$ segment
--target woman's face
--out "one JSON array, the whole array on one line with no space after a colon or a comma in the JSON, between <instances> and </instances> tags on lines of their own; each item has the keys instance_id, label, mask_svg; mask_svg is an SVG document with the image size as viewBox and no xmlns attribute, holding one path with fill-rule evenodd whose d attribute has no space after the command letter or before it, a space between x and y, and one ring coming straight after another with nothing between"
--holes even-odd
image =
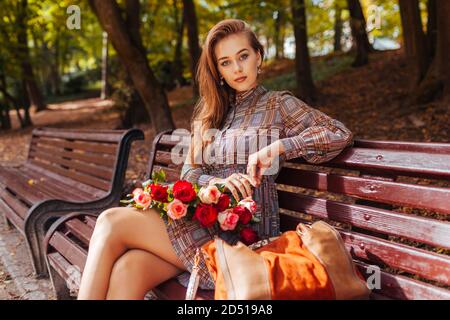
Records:
<instances>
[{"instance_id":1,"label":"woman's face","mask_svg":"<svg viewBox=\"0 0 450 320\"><path fill-rule=\"evenodd\" d=\"M247 36L243 33L230 35L219 41L214 48L217 59L218 69L220 74L229 86L237 91L245 91L257 86L257 72L258 68L261 64L261 56L259 52L255 52L249 43Z\"/></svg>"}]
</instances>

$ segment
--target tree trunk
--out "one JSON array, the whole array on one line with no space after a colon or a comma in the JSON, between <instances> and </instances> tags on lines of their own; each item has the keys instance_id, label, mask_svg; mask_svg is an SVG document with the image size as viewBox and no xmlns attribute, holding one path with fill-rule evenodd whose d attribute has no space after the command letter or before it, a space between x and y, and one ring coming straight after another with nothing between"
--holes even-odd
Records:
<instances>
[{"instance_id":1,"label":"tree trunk","mask_svg":"<svg viewBox=\"0 0 450 320\"><path fill-rule=\"evenodd\" d=\"M131 128L133 125L141 123L149 123L151 119L139 94L133 85L132 79L126 70L124 70L124 81L130 92L130 99L126 110L122 117L122 128ZM140 33L140 5L139 0L126 0L126 5L125 9L126 17L126 25L132 36L134 42L144 56L146 55L146 51L143 45ZM127 68L123 65L125 69Z\"/></svg>"},{"instance_id":2,"label":"tree trunk","mask_svg":"<svg viewBox=\"0 0 450 320\"><path fill-rule=\"evenodd\" d=\"M342 38L342 8L336 4L335 8L335 12L334 31L334 52L341 52L342 50L341 40Z\"/></svg>"},{"instance_id":3,"label":"tree trunk","mask_svg":"<svg viewBox=\"0 0 450 320\"><path fill-rule=\"evenodd\" d=\"M405 52L408 62L413 66L412 71L413 75L412 82L413 80L412 86L416 86L424 77L429 65L424 32L423 33L422 23L420 15L419 2L418 0L399 0L401 18Z\"/></svg>"},{"instance_id":4,"label":"tree trunk","mask_svg":"<svg viewBox=\"0 0 450 320\"><path fill-rule=\"evenodd\" d=\"M274 38L275 46L275 59L277 60L281 59L282 55L282 48L284 44L284 39L282 36L282 26L284 22L284 13L281 9L277 11L277 16L275 22Z\"/></svg>"},{"instance_id":5,"label":"tree trunk","mask_svg":"<svg viewBox=\"0 0 450 320\"><path fill-rule=\"evenodd\" d=\"M299 97L307 102L312 102L315 98L315 89L312 78L310 64L310 59L307 44L307 32L305 8L305 0L291 0L291 4L296 51L295 56L296 74L297 88L296 93Z\"/></svg>"},{"instance_id":6,"label":"tree trunk","mask_svg":"<svg viewBox=\"0 0 450 320\"><path fill-rule=\"evenodd\" d=\"M20 114L19 110L17 110L18 117L21 122L21 128L26 128L24 127L32 126L33 124L31 120L30 114L29 110L31 105L29 97L25 93L27 90L27 85L26 80L23 79L21 84L22 86L21 88L22 92L21 97L22 95L22 105L24 112L24 118L21 117Z\"/></svg>"},{"instance_id":7,"label":"tree trunk","mask_svg":"<svg viewBox=\"0 0 450 320\"><path fill-rule=\"evenodd\" d=\"M178 87L184 86L186 84L186 80L183 76L182 50L184 28L185 24L184 14L181 15L181 23L178 10L178 0L173 0L174 17L176 34L177 34L176 43L174 53L173 66L172 73L172 77L176 82Z\"/></svg>"},{"instance_id":8,"label":"tree trunk","mask_svg":"<svg viewBox=\"0 0 450 320\"><path fill-rule=\"evenodd\" d=\"M5 102L1 103L0 104L0 130L7 130L11 129L11 120L9 112L9 105Z\"/></svg>"},{"instance_id":9,"label":"tree trunk","mask_svg":"<svg viewBox=\"0 0 450 320\"><path fill-rule=\"evenodd\" d=\"M108 80L108 46L109 42L108 40L108 36L106 32L103 32L102 54L102 82L101 95L101 99L105 99L109 98L110 94L110 86Z\"/></svg>"},{"instance_id":10,"label":"tree trunk","mask_svg":"<svg viewBox=\"0 0 450 320\"><path fill-rule=\"evenodd\" d=\"M350 14L350 23L353 39L356 44L356 49L357 51L355 59L352 65L353 67L357 67L365 65L368 63L368 55L372 48L368 39L366 29L366 21L362 9L361 5L359 0L347 0L348 7Z\"/></svg>"},{"instance_id":11,"label":"tree trunk","mask_svg":"<svg viewBox=\"0 0 450 320\"><path fill-rule=\"evenodd\" d=\"M428 54L431 60L435 55L436 51L437 31L437 15L436 0L428 0L427 5L427 12L428 16L427 23L427 29L426 38Z\"/></svg>"},{"instance_id":12,"label":"tree trunk","mask_svg":"<svg viewBox=\"0 0 450 320\"><path fill-rule=\"evenodd\" d=\"M437 39L436 54L433 61L428 70L425 77L418 87L410 97L407 102L408 105L426 103L435 99L441 95L444 101L448 101L450 104L450 59L448 58L450 54L450 19L447 18L450 16L450 1L446 0L436 0L437 24Z\"/></svg>"},{"instance_id":13,"label":"tree trunk","mask_svg":"<svg viewBox=\"0 0 450 320\"><path fill-rule=\"evenodd\" d=\"M174 124L171 115L166 95L161 86L158 82L149 66L146 55L142 53L142 49L137 45L126 26L117 3L113 0L89 0L91 7L95 8L95 12L103 28L107 33L122 62L126 67L129 74L144 103L156 132L168 129L174 129Z\"/></svg>"},{"instance_id":14,"label":"tree trunk","mask_svg":"<svg viewBox=\"0 0 450 320\"><path fill-rule=\"evenodd\" d=\"M55 41L51 66L50 65L51 71L51 79L53 90L52 88L53 94L57 95L61 94L61 79L59 66L60 62L60 34L58 30L58 34Z\"/></svg>"},{"instance_id":15,"label":"tree trunk","mask_svg":"<svg viewBox=\"0 0 450 320\"><path fill-rule=\"evenodd\" d=\"M17 16L18 38L18 43L19 59L21 63L21 67L22 77L25 81L26 88L26 92L28 93L31 103L36 107L36 111L41 111L47 108L42 95L37 85L32 66L29 52L27 36L26 17L27 4L27 0L22 0L20 4L21 8Z\"/></svg>"},{"instance_id":16,"label":"tree trunk","mask_svg":"<svg viewBox=\"0 0 450 320\"><path fill-rule=\"evenodd\" d=\"M437 0L438 7L437 26L438 31L437 38L437 55L436 55L438 71L438 76L444 88L443 93L444 98L448 101L450 100L450 31L450 1L444 0Z\"/></svg>"},{"instance_id":17,"label":"tree trunk","mask_svg":"<svg viewBox=\"0 0 450 320\"><path fill-rule=\"evenodd\" d=\"M188 41L189 51L191 59L191 63L190 65L192 77L193 89L193 93L196 98L198 95L198 84L195 79L198 62L201 54L201 49L199 45L198 28L198 23L196 15L195 6L193 0L183 0L183 10L184 20L187 26L188 36Z\"/></svg>"}]
</instances>

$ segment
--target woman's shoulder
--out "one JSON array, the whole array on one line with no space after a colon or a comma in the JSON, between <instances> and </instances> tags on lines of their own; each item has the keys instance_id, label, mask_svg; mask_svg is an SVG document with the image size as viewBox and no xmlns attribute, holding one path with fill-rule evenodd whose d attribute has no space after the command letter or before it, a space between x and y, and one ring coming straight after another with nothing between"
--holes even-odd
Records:
<instances>
[{"instance_id":1,"label":"woman's shoulder","mask_svg":"<svg viewBox=\"0 0 450 320\"><path fill-rule=\"evenodd\" d=\"M293 104L297 105L306 106L307 104L299 98L295 96L295 94L290 90L268 90L266 94L268 99L273 98L271 99L275 99L277 104Z\"/></svg>"}]
</instances>

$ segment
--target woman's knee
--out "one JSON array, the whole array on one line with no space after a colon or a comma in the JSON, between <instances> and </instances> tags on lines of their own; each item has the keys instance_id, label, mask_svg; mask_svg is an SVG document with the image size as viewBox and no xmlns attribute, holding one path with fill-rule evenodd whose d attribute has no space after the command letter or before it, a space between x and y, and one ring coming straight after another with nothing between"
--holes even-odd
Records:
<instances>
[{"instance_id":1,"label":"woman's knee","mask_svg":"<svg viewBox=\"0 0 450 320\"><path fill-rule=\"evenodd\" d=\"M111 208L104 211L98 216L92 237L91 242L98 238L105 239L105 238L116 237L120 235L119 230L120 230L120 226L124 218L124 214L123 209L125 208L116 207L118 208Z\"/></svg>"}]
</instances>

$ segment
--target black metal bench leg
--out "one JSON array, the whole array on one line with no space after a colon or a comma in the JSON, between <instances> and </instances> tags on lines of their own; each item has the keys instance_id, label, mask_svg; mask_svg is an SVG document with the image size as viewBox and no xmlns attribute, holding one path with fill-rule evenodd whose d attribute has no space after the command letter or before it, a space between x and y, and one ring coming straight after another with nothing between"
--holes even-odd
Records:
<instances>
[{"instance_id":1,"label":"black metal bench leg","mask_svg":"<svg viewBox=\"0 0 450 320\"><path fill-rule=\"evenodd\" d=\"M35 214L29 215L25 221L25 236L35 274L36 278L45 278L49 277L45 256L44 240L50 219L56 219L68 213L66 212L42 212L39 214Z\"/></svg>"}]
</instances>

